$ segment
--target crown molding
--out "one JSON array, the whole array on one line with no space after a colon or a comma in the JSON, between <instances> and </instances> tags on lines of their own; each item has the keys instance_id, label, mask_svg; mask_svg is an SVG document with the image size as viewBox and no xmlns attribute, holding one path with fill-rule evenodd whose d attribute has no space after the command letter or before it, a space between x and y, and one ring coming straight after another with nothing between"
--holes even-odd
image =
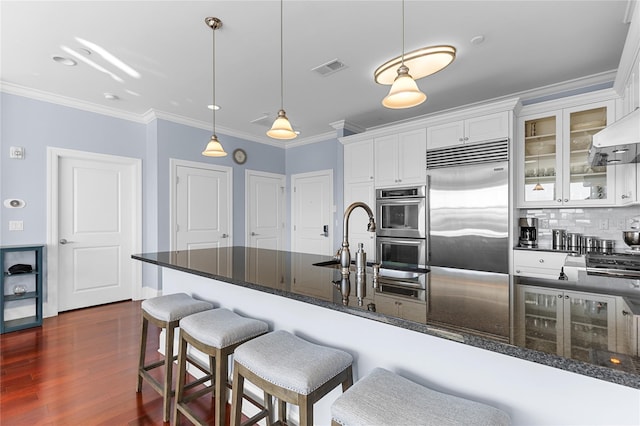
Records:
<instances>
[{"instance_id":1,"label":"crown molding","mask_svg":"<svg viewBox=\"0 0 640 426\"><path fill-rule=\"evenodd\" d=\"M354 133L360 133L366 131L366 128L363 127L351 122L349 122L345 120L340 120L328 124L336 130L340 130L345 129L350 131Z\"/></svg>"},{"instance_id":2,"label":"crown molding","mask_svg":"<svg viewBox=\"0 0 640 426\"><path fill-rule=\"evenodd\" d=\"M613 86L615 91L622 96L624 93L626 85L634 70L634 64L636 64L640 55L640 6L635 2L629 1L627 12L625 16L625 22L630 22L630 25L623 49L617 75Z\"/></svg>"},{"instance_id":3,"label":"crown molding","mask_svg":"<svg viewBox=\"0 0 640 426\"><path fill-rule=\"evenodd\" d=\"M293 141L288 141L283 148L288 149L311 144L325 141L333 139L337 139L336 132L333 131L313 136Z\"/></svg>"},{"instance_id":4,"label":"crown molding","mask_svg":"<svg viewBox=\"0 0 640 426\"><path fill-rule=\"evenodd\" d=\"M56 94L22 86L0 80L0 91L10 94L46 102L82 110L112 117L144 124L144 118L138 114L128 113L121 110L92 103Z\"/></svg>"}]
</instances>

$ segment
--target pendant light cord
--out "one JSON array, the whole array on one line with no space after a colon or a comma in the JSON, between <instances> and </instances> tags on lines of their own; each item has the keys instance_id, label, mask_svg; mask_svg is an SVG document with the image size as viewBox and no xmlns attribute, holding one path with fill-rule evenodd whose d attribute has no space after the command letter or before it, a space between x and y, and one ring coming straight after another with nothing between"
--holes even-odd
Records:
<instances>
[{"instance_id":1,"label":"pendant light cord","mask_svg":"<svg viewBox=\"0 0 640 426\"><path fill-rule=\"evenodd\" d=\"M213 43L212 56L212 77L213 75L212 81L213 87L212 92L213 102L212 106L213 116L213 134L216 135L215 127L216 129L216 104L215 87L216 73L215 68L216 70L215 63L215 35L216 29L212 27L212 32L213 34L212 39Z\"/></svg>"},{"instance_id":2,"label":"pendant light cord","mask_svg":"<svg viewBox=\"0 0 640 426\"><path fill-rule=\"evenodd\" d=\"M283 85L284 87L283 80L283 0L280 0L280 6L281 11L280 16L280 67L281 99L281 110L284 110L283 104L284 92Z\"/></svg>"},{"instance_id":3,"label":"pendant light cord","mask_svg":"<svg viewBox=\"0 0 640 426\"><path fill-rule=\"evenodd\" d=\"M401 65L404 65L405 47L405 4L404 0L402 0L402 52Z\"/></svg>"}]
</instances>

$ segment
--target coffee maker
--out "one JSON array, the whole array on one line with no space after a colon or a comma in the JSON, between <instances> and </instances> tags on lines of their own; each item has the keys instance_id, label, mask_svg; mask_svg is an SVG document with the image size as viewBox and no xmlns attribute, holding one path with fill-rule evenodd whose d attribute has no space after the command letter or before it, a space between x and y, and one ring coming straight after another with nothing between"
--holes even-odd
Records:
<instances>
[{"instance_id":1,"label":"coffee maker","mask_svg":"<svg viewBox=\"0 0 640 426\"><path fill-rule=\"evenodd\" d=\"M519 245L522 247L537 247L537 234L538 218L520 218L519 221L520 234L519 241Z\"/></svg>"}]
</instances>

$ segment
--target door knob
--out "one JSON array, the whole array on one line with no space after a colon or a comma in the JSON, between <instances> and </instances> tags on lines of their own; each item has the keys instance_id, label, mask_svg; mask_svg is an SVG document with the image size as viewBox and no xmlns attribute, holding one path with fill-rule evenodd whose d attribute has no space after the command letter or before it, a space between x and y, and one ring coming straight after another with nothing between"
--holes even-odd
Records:
<instances>
[{"instance_id":1,"label":"door knob","mask_svg":"<svg viewBox=\"0 0 640 426\"><path fill-rule=\"evenodd\" d=\"M59 242L62 246L63 245L70 243L71 242L63 238L59 240Z\"/></svg>"},{"instance_id":2,"label":"door knob","mask_svg":"<svg viewBox=\"0 0 640 426\"><path fill-rule=\"evenodd\" d=\"M254 232L251 232L252 233L249 235L253 236L257 236L260 235Z\"/></svg>"},{"instance_id":3,"label":"door knob","mask_svg":"<svg viewBox=\"0 0 640 426\"><path fill-rule=\"evenodd\" d=\"M229 236L228 234L224 233L221 235L221 238L228 238Z\"/></svg>"}]
</instances>

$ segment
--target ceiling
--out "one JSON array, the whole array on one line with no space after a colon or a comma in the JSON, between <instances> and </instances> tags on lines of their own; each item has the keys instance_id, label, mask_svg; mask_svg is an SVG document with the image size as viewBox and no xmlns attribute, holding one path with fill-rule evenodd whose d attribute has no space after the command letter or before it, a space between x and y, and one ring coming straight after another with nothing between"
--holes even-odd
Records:
<instances>
[{"instance_id":1,"label":"ceiling","mask_svg":"<svg viewBox=\"0 0 640 426\"><path fill-rule=\"evenodd\" d=\"M344 121L350 129L368 129L460 106L523 92L589 76L596 76L583 81L613 80L610 72L618 66L629 24L625 22L631 3L626 0L527 1L523 0L483 1L405 1L405 51L438 44L451 44L457 48L457 59L441 72L417 81L429 98L419 107L391 111L380 105L389 88L373 82L373 72L380 64L402 53L402 18L400 1L331 1L285 0L283 9L284 47L284 107L295 129L301 132L298 140L312 140L334 133L335 124ZM104 111L142 121L148 112L211 130L213 113L205 106L212 103L212 30L203 22L206 16L220 17L224 26L216 32L216 103L222 107L216 114L216 129L224 145L224 133L262 142L282 144L265 136L280 106L280 1L0 1L1 35L1 90ZM103 69L99 70L78 59L76 66L66 66L52 60L53 56L69 57L65 46L80 53ZM336 59L347 65L341 70L323 77L311 69ZM104 59L109 53L131 68L128 73ZM484 43L471 44L472 37L484 35ZM105 99L104 93L116 95L116 100ZM267 115L260 123L251 122Z\"/></svg>"}]
</instances>

